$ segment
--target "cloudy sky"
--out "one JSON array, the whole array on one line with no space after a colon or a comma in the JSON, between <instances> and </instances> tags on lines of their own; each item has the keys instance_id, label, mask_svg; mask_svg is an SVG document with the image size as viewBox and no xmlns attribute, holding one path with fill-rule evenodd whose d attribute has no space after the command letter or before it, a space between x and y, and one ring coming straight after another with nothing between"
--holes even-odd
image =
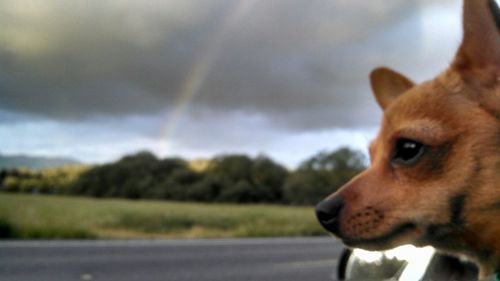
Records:
<instances>
[{"instance_id":1,"label":"cloudy sky","mask_svg":"<svg viewBox=\"0 0 500 281\"><path fill-rule=\"evenodd\" d=\"M0 0L0 153L51 156L65 156L92 163L114 160L125 154L147 149L160 156L207 157L222 153L265 154L291 167L320 150L330 150L346 145L363 150L376 131L381 115L368 86L368 73L376 66L385 65L398 69L418 82L433 77L450 62L460 41L460 0L200 0Z\"/></svg>"}]
</instances>

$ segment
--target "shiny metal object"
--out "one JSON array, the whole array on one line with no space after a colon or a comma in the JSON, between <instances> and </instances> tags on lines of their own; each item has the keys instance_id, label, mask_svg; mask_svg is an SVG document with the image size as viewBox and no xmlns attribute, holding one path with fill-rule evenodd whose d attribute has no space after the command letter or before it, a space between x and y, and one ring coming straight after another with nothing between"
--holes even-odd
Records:
<instances>
[{"instance_id":1,"label":"shiny metal object","mask_svg":"<svg viewBox=\"0 0 500 281\"><path fill-rule=\"evenodd\" d=\"M346 250L341 259L338 268L338 280L361 281L417 281L440 280L472 281L477 280L477 267L469 261L441 254L431 247L418 248L410 245L405 245L391 250L379 252L366 251L360 249Z\"/></svg>"}]
</instances>

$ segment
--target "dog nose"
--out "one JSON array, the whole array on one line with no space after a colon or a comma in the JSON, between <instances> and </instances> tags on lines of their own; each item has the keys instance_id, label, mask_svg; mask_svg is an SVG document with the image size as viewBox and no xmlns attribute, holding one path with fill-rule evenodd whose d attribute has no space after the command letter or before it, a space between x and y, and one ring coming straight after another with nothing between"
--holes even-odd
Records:
<instances>
[{"instance_id":1,"label":"dog nose","mask_svg":"<svg viewBox=\"0 0 500 281\"><path fill-rule=\"evenodd\" d=\"M323 227L327 230L333 233L338 233L339 217L344 205L342 198L335 198L333 199L326 199L317 204L316 209L316 215L318 220Z\"/></svg>"}]
</instances>

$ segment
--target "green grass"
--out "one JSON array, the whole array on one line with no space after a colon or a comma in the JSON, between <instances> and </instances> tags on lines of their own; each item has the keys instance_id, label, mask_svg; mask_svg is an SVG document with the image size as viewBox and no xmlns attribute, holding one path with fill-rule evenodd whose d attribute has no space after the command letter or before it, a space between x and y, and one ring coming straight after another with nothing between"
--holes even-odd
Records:
<instances>
[{"instance_id":1,"label":"green grass","mask_svg":"<svg viewBox=\"0 0 500 281\"><path fill-rule=\"evenodd\" d=\"M316 221L312 207L296 207L269 205L200 204L156 201L134 201L110 199L91 199L87 198L0 193L0 238L14 238L27 239L36 238L45 239L60 238L64 239L79 238L192 238L251 237L304 236L324 235L325 233Z\"/></svg>"}]
</instances>

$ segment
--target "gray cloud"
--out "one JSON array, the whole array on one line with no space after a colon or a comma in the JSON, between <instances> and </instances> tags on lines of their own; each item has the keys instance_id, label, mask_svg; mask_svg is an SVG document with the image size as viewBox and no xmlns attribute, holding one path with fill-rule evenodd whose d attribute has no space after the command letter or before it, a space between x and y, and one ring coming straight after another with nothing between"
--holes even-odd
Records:
<instances>
[{"instance_id":1,"label":"gray cloud","mask_svg":"<svg viewBox=\"0 0 500 281\"><path fill-rule=\"evenodd\" d=\"M132 114L145 115L172 111L179 99L180 91L200 58L207 52L214 57L199 91L193 99L190 113L203 112L248 112L262 116L272 124L294 130L305 130L338 127L374 126L378 112L369 92L367 78L370 69L385 61L397 65L424 64L418 60L422 55L421 21L418 13L428 1L386 0L362 1L289 0L271 1L247 1L248 9L228 27L221 26L237 5L234 0L150 1L112 1L90 0L82 1L44 0L30 6L22 1L8 1L0 3L0 110L27 113L65 120L79 120L102 116L120 117ZM210 51L214 39L222 39L216 44L217 50ZM222 36L219 32L221 28L228 28Z\"/></svg>"}]
</instances>

